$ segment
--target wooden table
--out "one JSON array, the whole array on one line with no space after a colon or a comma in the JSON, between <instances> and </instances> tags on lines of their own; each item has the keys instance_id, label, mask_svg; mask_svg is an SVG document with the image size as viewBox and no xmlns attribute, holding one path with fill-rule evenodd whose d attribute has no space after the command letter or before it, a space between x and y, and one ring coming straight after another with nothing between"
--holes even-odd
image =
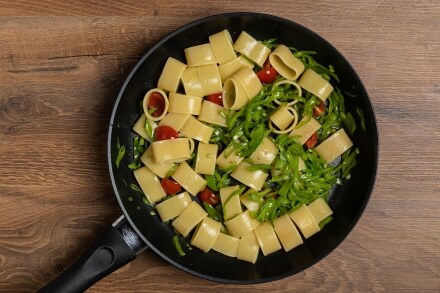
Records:
<instances>
[{"instance_id":1,"label":"wooden table","mask_svg":"<svg viewBox=\"0 0 440 293\"><path fill-rule=\"evenodd\" d=\"M440 292L440 150L440 3L434 0L408 1L284 1L276 0L254 1L164 1L37 1L5 0L0 5L0 292L32 292L61 272L72 262L101 229L113 221L121 213L113 195L106 164L106 135L111 108L122 83L133 66L146 50L170 32L195 19L214 14L237 11L250 11L274 14L300 23L317 32L337 47L355 67L367 87L376 111L380 132L380 163L376 186L367 209L357 226L344 243L320 263L299 274L276 282L247 286L217 284L194 277L177 269L149 251L92 287L88 292L320 292Z\"/></svg>"}]
</instances>

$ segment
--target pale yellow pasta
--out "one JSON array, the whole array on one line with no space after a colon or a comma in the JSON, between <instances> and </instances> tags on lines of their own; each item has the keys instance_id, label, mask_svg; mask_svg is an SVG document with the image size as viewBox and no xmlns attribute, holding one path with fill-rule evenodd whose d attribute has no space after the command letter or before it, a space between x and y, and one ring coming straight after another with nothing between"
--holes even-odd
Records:
<instances>
[{"instance_id":1,"label":"pale yellow pasta","mask_svg":"<svg viewBox=\"0 0 440 293\"><path fill-rule=\"evenodd\" d=\"M219 234L222 224L208 217L205 217L199 225L196 230L193 236L190 244L196 247L207 253L213 246Z\"/></svg>"},{"instance_id":2,"label":"pale yellow pasta","mask_svg":"<svg viewBox=\"0 0 440 293\"><path fill-rule=\"evenodd\" d=\"M132 129L138 134L145 139L150 142L154 141L153 140L153 138L149 136L145 129L145 125L146 121L149 125L150 124L152 130L154 131L154 130L157 126L156 122L149 120L147 122L146 117L144 114L142 114L135 124Z\"/></svg>"},{"instance_id":3,"label":"pale yellow pasta","mask_svg":"<svg viewBox=\"0 0 440 293\"><path fill-rule=\"evenodd\" d=\"M245 106L249 101L248 96L244 88L240 82L233 77L226 79L224 84L223 97L223 104L226 109L238 110Z\"/></svg>"},{"instance_id":4,"label":"pale yellow pasta","mask_svg":"<svg viewBox=\"0 0 440 293\"><path fill-rule=\"evenodd\" d=\"M264 256L266 256L272 253L281 249L281 245L280 244L273 228L270 222L264 222L264 223L260 225L254 230L255 234L256 237Z\"/></svg>"},{"instance_id":5,"label":"pale yellow pasta","mask_svg":"<svg viewBox=\"0 0 440 293\"><path fill-rule=\"evenodd\" d=\"M219 193L220 193L220 197L223 208L224 219L227 221L228 220L242 213L242 211L240 199L240 194L237 194L231 195L238 190L239 190L239 185L234 185L236 186L229 186L220 188Z\"/></svg>"},{"instance_id":6,"label":"pale yellow pasta","mask_svg":"<svg viewBox=\"0 0 440 293\"><path fill-rule=\"evenodd\" d=\"M162 89L169 92L176 92L182 75L187 65L171 57L169 57L166 62L158 81L158 88Z\"/></svg>"},{"instance_id":7,"label":"pale yellow pasta","mask_svg":"<svg viewBox=\"0 0 440 293\"><path fill-rule=\"evenodd\" d=\"M193 116L190 116L187 120L186 122L180 130L180 133L186 136L205 143L209 143L209 141L214 129L211 127L204 124L198 120Z\"/></svg>"},{"instance_id":8,"label":"pale yellow pasta","mask_svg":"<svg viewBox=\"0 0 440 293\"><path fill-rule=\"evenodd\" d=\"M147 119L151 121L158 121L164 118L168 111L169 103L169 101L166 94L163 90L158 88L156 88L149 90L145 95L142 103L143 107L143 110ZM164 109L160 116L155 117L150 114L149 113L149 109L150 110L148 106L150 97L154 93L158 93L163 97L164 103Z\"/></svg>"},{"instance_id":9,"label":"pale yellow pasta","mask_svg":"<svg viewBox=\"0 0 440 293\"><path fill-rule=\"evenodd\" d=\"M197 225L199 223L208 215L201 206L196 202L192 201L183 211L172 223L172 225L176 231L183 235L184 237L188 235Z\"/></svg>"},{"instance_id":10,"label":"pale yellow pasta","mask_svg":"<svg viewBox=\"0 0 440 293\"><path fill-rule=\"evenodd\" d=\"M195 171L199 174L214 175L214 171L215 171L218 146L217 144L206 144L202 142L198 144L197 156L196 158Z\"/></svg>"},{"instance_id":11,"label":"pale yellow pasta","mask_svg":"<svg viewBox=\"0 0 440 293\"><path fill-rule=\"evenodd\" d=\"M238 38L233 46L235 50L243 54L253 61L261 67L263 67L263 65L266 60L271 52L269 48L265 46L260 42L255 39L246 32L242 31Z\"/></svg>"},{"instance_id":12,"label":"pale yellow pasta","mask_svg":"<svg viewBox=\"0 0 440 293\"><path fill-rule=\"evenodd\" d=\"M154 203L160 200L167 195L163 190L161 186L160 182L157 176L150 170L146 167L142 167L133 171L135 177L138 183L145 195L147 199L150 203Z\"/></svg>"},{"instance_id":13,"label":"pale yellow pasta","mask_svg":"<svg viewBox=\"0 0 440 293\"><path fill-rule=\"evenodd\" d=\"M201 97L185 95L176 93L170 93L169 96L169 109L168 109L170 113L176 113L185 114L198 115L200 111L201 105L203 99Z\"/></svg>"},{"instance_id":14,"label":"pale yellow pasta","mask_svg":"<svg viewBox=\"0 0 440 293\"><path fill-rule=\"evenodd\" d=\"M232 236L230 236L220 232L212 248L214 250L227 256L232 257L236 257L237 255L240 239Z\"/></svg>"},{"instance_id":15,"label":"pale yellow pasta","mask_svg":"<svg viewBox=\"0 0 440 293\"><path fill-rule=\"evenodd\" d=\"M309 210L314 218L315 218L316 222L319 223L326 218L333 214L333 213L326 201L322 198L318 198L310 204L308 206Z\"/></svg>"},{"instance_id":16,"label":"pale yellow pasta","mask_svg":"<svg viewBox=\"0 0 440 293\"><path fill-rule=\"evenodd\" d=\"M250 211L258 211L261 205L264 201L264 199L262 198L257 198L259 199L255 201L250 197L251 193L257 192L257 191L253 189L250 189L242 195L240 196L240 200L243 205Z\"/></svg>"},{"instance_id":17,"label":"pale yellow pasta","mask_svg":"<svg viewBox=\"0 0 440 293\"><path fill-rule=\"evenodd\" d=\"M219 65L218 68L221 77L221 81L224 82L227 78L231 76L244 66L246 66L252 69L254 66L251 62L242 55L226 63Z\"/></svg>"},{"instance_id":18,"label":"pale yellow pasta","mask_svg":"<svg viewBox=\"0 0 440 293\"><path fill-rule=\"evenodd\" d=\"M268 176L269 175L261 170L252 171L248 169L253 165L246 162L240 162L236 168L231 172L231 177L232 177L242 183L249 187L259 191L261 190Z\"/></svg>"},{"instance_id":19,"label":"pale yellow pasta","mask_svg":"<svg viewBox=\"0 0 440 293\"><path fill-rule=\"evenodd\" d=\"M155 162L160 164L163 163L169 163L180 162L189 159L191 155L189 142L187 138L178 138L170 140L164 140L156 141L151 144L154 156Z\"/></svg>"},{"instance_id":20,"label":"pale yellow pasta","mask_svg":"<svg viewBox=\"0 0 440 293\"><path fill-rule=\"evenodd\" d=\"M207 96L208 95L222 92L222 84L220 74L217 65L213 64L209 65L198 66L197 68L202 89L203 96Z\"/></svg>"},{"instance_id":21,"label":"pale yellow pasta","mask_svg":"<svg viewBox=\"0 0 440 293\"><path fill-rule=\"evenodd\" d=\"M236 54L233 48L232 43L232 39L228 30L224 30L210 36L209 37L209 41L211 45L212 50L219 64L223 64L236 58Z\"/></svg>"},{"instance_id":22,"label":"pale yellow pasta","mask_svg":"<svg viewBox=\"0 0 440 293\"><path fill-rule=\"evenodd\" d=\"M179 131L183 126L186 122L190 116L190 114L170 113L168 113L159 123L158 125L160 126L164 125L172 127L174 130Z\"/></svg>"},{"instance_id":23,"label":"pale yellow pasta","mask_svg":"<svg viewBox=\"0 0 440 293\"><path fill-rule=\"evenodd\" d=\"M185 189L192 195L195 195L205 187L206 181L189 166L186 162L181 162L171 177Z\"/></svg>"},{"instance_id":24,"label":"pale yellow pasta","mask_svg":"<svg viewBox=\"0 0 440 293\"><path fill-rule=\"evenodd\" d=\"M302 126L294 128L289 134L289 137L295 137L295 140L300 144L304 144L315 132L321 128L321 124L314 118L310 116L304 116L304 118L297 124ZM309 121L307 122L304 124L305 121Z\"/></svg>"},{"instance_id":25,"label":"pale yellow pasta","mask_svg":"<svg viewBox=\"0 0 440 293\"><path fill-rule=\"evenodd\" d=\"M192 201L192 200L188 192L183 192L176 195L156 205L156 209L160 217L163 222L173 219L180 215L183 211Z\"/></svg>"},{"instance_id":26,"label":"pale yellow pasta","mask_svg":"<svg viewBox=\"0 0 440 293\"><path fill-rule=\"evenodd\" d=\"M276 157L278 153L278 148L275 144L270 138L266 137L265 137L260 144L251 155L248 159L248 161L254 164L259 164L270 165Z\"/></svg>"},{"instance_id":27,"label":"pale yellow pasta","mask_svg":"<svg viewBox=\"0 0 440 293\"><path fill-rule=\"evenodd\" d=\"M186 95L195 96L199 96L199 97L203 96L203 92L201 83L197 67L187 67L184 71L181 77L181 79L185 92Z\"/></svg>"},{"instance_id":28,"label":"pale yellow pasta","mask_svg":"<svg viewBox=\"0 0 440 293\"><path fill-rule=\"evenodd\" d=\"M237 258L241 260L253 263L255 263L258 257L259 251L259 246L255 233L249 233L249 234L240 238L240 241L237 253Z\"/></svg>"},{"instance_id":29,"label":"pale yellow pasta","mask_svg":"<svg viewBox=\"0 0 440 293\"><path fill-rule=\"evenodd\" d=\"M292 221L286 213L274 220L274 229L285 251L287 252L303 243L302 238Z\"/></svg>"},{"instance_id":30,"label":"pale yellow pasta","mask_svg":"<svg viewBox=\"0 0 440 293\"><path fill-rule=\"evenodd\" d=\"M179 137L182 138L187 138L188 140L190 149L190 153L193 153L195 148L195 143L193 138L185 136L184 134L180 133L179 132Z\"/></svg>"},{"instance_id":31,"label":"pale yellow pasta","mask_svg":"<svg viewBox=\"0 0 440 293\"><path fill-rule=\"evenodd\" d=\"M271 129L274 133L279 134L283 134L291 132L296 126L298 122L298 114L296 110L294 108L285 106L280 106L277 111L273 114L271 116L269 122L269 129ZM273 122L275 121L279 124L284 127L285 122L289 122L289 124L285 127L289 127L282 130L274 128L272 122ZM292 118L294 119L290 120L290 116L294 117ZM285 112L289 113L290 114L285 114Z\"/></svg>"},{"instance_id":32,"label":"pale yellow pasta","mask_svg":"<svg viewBox=\"0 0 440 293\"><path fill-rule=\"evenodd\" d=\"M212 124L213 124L225 127L227 126L226 121L224 114L227 111L226 108L206 100L205 99L202 103L200 111L198 118L198 120Z\"/></svg>"},{"instance_id":33,"label":"pale yellow pasta","mask_svg":"<svg viewBox=\"0 0 440 293\"><path fill-rule=\"evenodd\" d=\"M324 102L333 90L333 86L323 78L317 73L310 69L307 69L303 74L299 80L298 83L302 88L315 95Z\"/></svg>"},{"instance_id":34,"label":"pale yellow pasta","mask_svg":"<svg viewBox=\"0 0 440 293\"><path fill-rule=\"evenodd\" d=\"M150 145L143 154L140 158L140 159L145 166L158 176L162 178L166 177L166 174L173 168L175 164L170 162L164 163L158 163L155 161L152 146Z\"/></svg>"},{"instance_id":35,"label":"pale yellow pasta","mask_svg":"<svg viewBox=\"0 0 440 293\"><path fill-rule=\"evenodd\" d=\"M258 77L255 73L250 67L244 66L231 76L239 82L240 82L244 89L249 100L253 98L255 96L261 91L262 87L262 85Z\"/></svg>"},{"instance_id":36,"label":"pale yellow pasta","mask_svg":"<svg viewBox=\"0 0 440 293\"><path fill-rule=\"evenodd\" d=\"M334 160L341 155L350 148L354 145L346 133L342 128L336 132L329 137L316 147L315 148L316 151L320 156L323 159L328 163L332 162Z\"/></svg>"},{"instance_id":37,"label":"pale yellow pasta","mask_svg":"<svg viewBox=\"0 0 440 293\"><path fill-rule=\"evenodd\" d=\"M243 157L240 157L235 151L234 147L231 143L225 149L217 158L216 164L221 168L219 169L226 169L232 166L237 165L243 160Z\"/></svg>"},{"instance_id":38,"label":"pale yellow pasta","mask_svg":"<svg viewBox=\"0 0 440 293\"><path fill-rule=\"evenodd\" d=\"M298 96L302 96L302 90L300 86L295 82L290 80L282 80L277 82L272 86L275 87L285 84L289 84L294 86L297 90L297 94ZM279 105L282 105L291 106L297 103L298 101L299 100L292 99L292 101L285 103L280 102L276 97L273 101Z\"/></svg>"},{"instance_id":39,"label":"pale yellow pasta","mask_svg":"<svg viewBox=\"0 0 440 293\"><path fill-rule=\"evenodd\" d=\"M185 48L184 51L188 67L192 67L210 64L216 64L217 62L216 58L213 51L210 43L206 43L204 44L198 45L191 47Z\"/></svg>"},{"instance_id":40,"label":"pale yellow pasta","mask_svg":"<svg viewBox=\"0 0 440 293\"><path fill-rule=\"evenodd\" d=\"M301 232L302 234L306 239L310 237L316 233L320 231L319 225L313 216L308 208L304 203L303 205L292 212L288 214L289 216L294 222Z\"/></svg>"},{"instance_id":41,"label":"pale yellow pasta","mask_svg":"<svg viewBox=\"0 0 440 293\"><path fill-rule=\"evenodd\" d=\"M259 222L251 215L249 210L246 210L246 211L230 220L229 220L224 223L232 236L239 237L245 236L252 232L255 228L259 226Z\"/></svg>"},{"instance_id":42,"label":"pale yellow pasta","mask_svg":"<svg viewBox=\"0 0 440 293\"><path fill-rule=\"evenodd\" d=\"M297 58L293 54L287 46L279 44L275 49L269 56L270 63L280 75L289 80L295 80L301 75L305 68L304 64Z\"/></svg>"},{"instance_id":43,"label":"pale yellow pasta","mask_svg":"<svg viewBox=\"0 0 440 293\"><path fill-rule=\"evenodd\" d=\"M295 118L295 116L289 111L289 107L285 106L281 106L276 109L276 110L269 118L272 122L279 130L284 130L290 125L291 125Z\"/></svg>"}]
</instances>

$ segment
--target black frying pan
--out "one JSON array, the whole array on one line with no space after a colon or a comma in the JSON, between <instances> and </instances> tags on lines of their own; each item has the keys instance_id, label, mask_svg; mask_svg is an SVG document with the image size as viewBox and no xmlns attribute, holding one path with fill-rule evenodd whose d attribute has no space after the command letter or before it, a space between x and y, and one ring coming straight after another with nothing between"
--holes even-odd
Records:
<instances>
[{"instance_id":1,"label":"black frying pan","mask_svg":"<svg viewBox=\"0 0 440 293\"><path fill-rule=\"evenodd\" d=\"M147 247L153 250L168 262L189 273L210 280L228 283L248 284L272 281L293 275L308 268L326 256L342 242L357 222L366 206L374 185L378 156L378 133L372 106L367 93L360 79L348 62L333 46L316 34L304 27L288 20L273 16L253 13L234 13L213 16L199 20L182 27L165 38L146 53L131 72L124 84L116 100L109 126L108 145L108 157L110 176L116 196L124 215L104 232L94 245L70 268L40 291L43 292L81 292L105 276L133 259L135 255ZM144 203L141 195L130 189L130 184L137 183L131 171L126 167L132 160L132 148L134 133L130 130L139 117L139 102L147 91L155 86L167 57L171 56L184 61L183 48L208 42L208 36L227 28L234 40L243 29L259 40L277 38L280 43L302 50L313 50L318 52L317 59L321 64L333 64L341 82L335 86L357 96L346 100L346 109L354 114L356 107L362 108L368 132L357 130L352 138L355 144L360 150L358 164L352 172L352 177L345 185L337 187L332 194L329 205L334 212L334 220L321 231L309 239L303 244L287 253L282 250L264 257L260 255L255 265L225 256L213 251L205 253L198 249L190 250L184 246L186 256L180 256L172 242L173 230L170 225L163 224L152 208ZM115 167L114 162L118 152L116 146L117 140L126 147L127 151L119 169Z\"/></svg>"}]
</instances>

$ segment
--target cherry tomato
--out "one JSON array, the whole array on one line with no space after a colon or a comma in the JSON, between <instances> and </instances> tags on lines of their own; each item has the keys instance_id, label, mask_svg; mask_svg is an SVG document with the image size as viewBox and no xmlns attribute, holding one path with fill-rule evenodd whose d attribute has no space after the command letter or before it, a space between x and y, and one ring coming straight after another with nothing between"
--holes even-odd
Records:
<instances>
[{"instance_id":1,"label":"cherry tomato","mask_svg":"<svg viewBox=\"0 0 440 293\"><path fill-rule=\"evenodd\" d=\"M270 64L271 63L266 62L269 64L269 66L268 67L265 63L264 68L257 72L257 76L261 82L265 84L272 83L276 78L278 74L274 67L270 66Z\"/></svg>"},{"instance_id":2,"label":"cherry tomato","mask_svg":"<svg viewBox=\"0 0 440 293\"><path fill-rule=\"evenodd\" d=\"M320 116L321 114L325 112L325 106L323 102L319 103L321 104L316 105L313 109L313 115L316 117Z\"/></svg>"},{"instance_id":3,"label":"cherry tomato","mask_svg":"<svg viewBox=\"0 0 440 293\"><path fill-rule=\"evenodd\" d=\"M164 125L157 127L155 130L155 137L157 141L163 140L167 140L171 139L178 138L178 132L171 127L169 126Z\"/></svg>"},{"instance_id":4,"label":"cherry tomato","mask_svg":"<svg viewBox=\"0 0 440 293\"><path fill-rule=\"evenodd\" d=\"M264 64L262 68L258 73L257 71L257 75L262 83L272 83L275 79L278 73L277 72L274 67L272 67L268 59Z\"/></svg>"},{"instance_id":5,"label":"cherry tomato","mask_svg":"<svg viewBox=\"0 0 440 293\"><path fill-rule=\"evenodd\" d=\"M307 148L311 148L317 145L318 141L318 135L316 131L306 142L305 144Z\"/></svg>"},{"instance_id":6,"label":"cherry tomato","mask_svg":"<svg viewBox=\"0 0 440 293\"><path fill-rule=\"evenodd\" d=\"M170 195L178 193L181 189L181 185L173 180L172 179L164 178L163 178L161 182L161 185L166 194Z\"/></svg>"},{"instance_id":7,"label":"cherry tomato","mask_svg":"<svg viewBox=\"0 0 440 293\"><path fill-rule=\"evenodd\" d=\"M154 117L159 117L163 112L165 108L165 101L163 96L158 92L153 92L150 96L148 100L148 109L150 110L154 108L156 109L151 115Z\"/></svg>"},{"instance_id":8,"label":"cherry tomato","mask_svg":"<svg viewBox=\"0 0 440 293\"><path fill-rule=\"evenodd\" d=\"M206 188L199 192L198 197L201 200L199 201L205 202L211 205L215 205L219 203L220 202L220 198L212 192L209 188Z\"/></svg>"},{"instance_id":9,"label":"cherry tomato","mask_svg":"<svg viewBox=\"0 0 440 293\"><path fill-rule=\"evenodd\" d=\"M221 106L223 106L222 95L222 93L216 93L214 94L213 94L206 96L206 99L211 102Z\"/></svg>"}]
</instances>

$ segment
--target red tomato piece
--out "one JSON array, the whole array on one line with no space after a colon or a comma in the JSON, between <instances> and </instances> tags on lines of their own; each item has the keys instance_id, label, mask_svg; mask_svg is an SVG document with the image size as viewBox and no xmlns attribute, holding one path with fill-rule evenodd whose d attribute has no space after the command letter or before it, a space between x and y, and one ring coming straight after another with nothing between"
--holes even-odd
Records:
<instances>
[{"instance_id":1,"label":"red tomato piece","mask_svg":"<svg viewBox=\"0 0 440 293\"><path fill-rule=\"evenodd\" d=\"M262 83L266 84L271 83L275 80L278 74L274 67L271 67L271 65L268 69L264 68L257 72L257 76L261 82Z\"/></svg>"},{"instance_id":2,"label":"red tomato piece","mask_svg":"<svg viewBox=\"0 0 440 293\"><path fill-rule=\"evenodd\" d=\"M198 197L202 202L206 202L207 204L214 205L218 204L220 202L220 198L212 192L209 188L206 188L199 192Z\"/></svg>"},{"instance_id":3,"label":"red tomato piece","mask_svg":"<svg viewBox=\"0 0 440 293\"><path fill-rule=\"evenodd\" d=\"M218 105L223 106L222 95L222 93L216 93L214 94L213 94L206 96L206 100L207 100Z\"/></svg>"},{"instance_id":4,"label":"red tomato piece","mask_svg":"<svg viewBox=\"0 0 440 293\"><path fill-rule=\"evenodd\" d=\"M316 131L306 142L305 144L307 148L311 148L317 145L318 141L318 135Z\"/></svg>"},{"instance_id":5,"label":"red tomato piece","mask_svg":"<svg viewBox=\"0 0 440 293\"><path fill-rule=\"evenodd\" d=\"M319 103L321 104L316 105L313 109L313 115L316 117L320 116L323 112L324 113L326 108L323 102Z\"/></svg>"},{"instance_id":6,"label":"red tomato piece","mask_svg":"<svg viewBox=\"0 0 440 293\"><path fill-rule=\"evenodd\" d=\"M174 139L179 137L178 132L170 126L169 126L164 125L160 126L155 129L155 137L157 141L164 140Z\"/></svg>"},{"instance_id":7,"label":"red tomato piece","mask_svg":"<svg viewBox=\"0 0 440 293\"><path fill-rule=\"evenodd\" d=\"M148 100L148 109L150 110L154 108L156 109L151 115L154 117L159 117L164 112L165 108L165 100L163 96L158 92L153 92L150 96Z\"/></svg>"},{"instance_id":8,"label":"red tomato piece","mask_svg":"<svg viewBox=\"0 0 440 293\"><path fill-rule=\"evenodd\" d=\"M172 179L164 178L163 178L161 182L161 185L166 194L170 195L178 193L181 189L181 185L173 180Z\"/></svg>"}]
</instances>

